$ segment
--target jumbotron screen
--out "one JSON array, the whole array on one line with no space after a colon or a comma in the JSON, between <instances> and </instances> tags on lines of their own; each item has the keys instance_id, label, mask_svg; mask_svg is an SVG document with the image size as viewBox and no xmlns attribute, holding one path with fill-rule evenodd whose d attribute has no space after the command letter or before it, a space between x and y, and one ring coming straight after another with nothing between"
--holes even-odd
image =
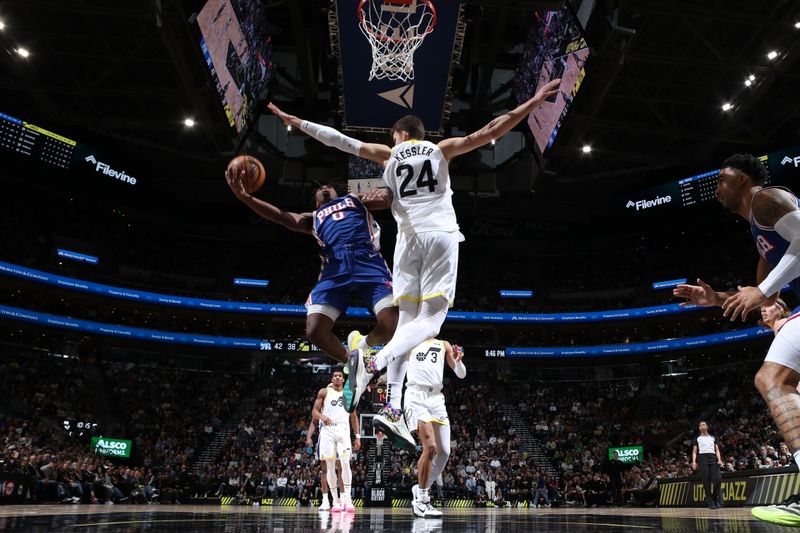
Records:
<instances>
[{"instance_id":1,"label":"jumbotron screen","mask_svg":"<svg viewBox=\"0 0 800 533\"><path fill-rule=\"evenodd\" d=\"M235 131L238 139L244 134L249 126L258 116L256 109L259 103L266 99L272 66L272 50L269 36L266 29L266 17L263 4L258 0L208 0L196 18L201 34L200 45L206 64L209 69L230 125Z\"/></svg>"},{"instance_id":2,"label":"jumbotron screen","mask_svg":"<svg viewBox=\"0 0 800 533\"><path fill-rule=\"evenodd\" d=\"M31 157L49 165L62 169L69 169L78 142L30 123L0 112L0 148L13 152L26 157Z\"/></svg>"},{"instance_id":3,"label":"jumbotron screen","mask_svg":"<svg viewBox=\"0 0 800 533\"><path fill-rule=\"evenodd\" d=\"M521 61L514 79L514 91L517 101L521 103L531 98L538 89L553 79L561 78L558 94L549 98L530 113L527 122L533 135L538 152L543 155L552 146L560 127L585 76L585 65L589 55L589 50L579 23L566 2L559 11L534 12L535 21L524 48Z\"/></svg>"}]
</instances>

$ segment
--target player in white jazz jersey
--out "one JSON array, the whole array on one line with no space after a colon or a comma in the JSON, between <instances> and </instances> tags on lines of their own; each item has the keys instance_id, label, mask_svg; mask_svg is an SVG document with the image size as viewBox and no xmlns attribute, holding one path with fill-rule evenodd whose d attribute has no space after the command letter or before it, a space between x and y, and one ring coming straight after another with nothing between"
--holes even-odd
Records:
<instances>
[{"instance_id":1,"label":"player in white jazz jersey","mask_svg":"<svg viewBox=\"0 0 800 533\"><path fill-rule=\"evenodd\" d=\"M395 335L376 355L362 346L350 352L348 363L350 378L347 385L353 392L353 406L357 403L372 376L387 367L388 401L383 413L373 420L383 426L394 443L401 446L414 445L399 408L402 404L402 387L409 352L423 341L437 336L455 296L459 242L464 239L460 233L453 208L449 172L449 161L501 137L529 115L532 110L551 95L556 94L560 80L553 80L540 88L534 97L470 135L445 139L437 144L424 140L425 129L421 119L412 115L400 118L390 131L394 148L386 145L362 142L344 135L333 128L305 121L283 112L272 103L267 107L286 124L301 130L323 143L353 155L378 162L384 167L384 180L392 195L392 211L398 226L393 269L393 296L400 309Z\"/></svg>"},{"instance_id":2,"label":"player in white jazz jersey","mask_svg":"<svg viewBox=\"0 0 800 533\"><path fill-rule=\"evenodd\" d=\"M428 339L412 350L410 354L407 369L407 387L405 399L405 418L409 428L416 431L423 448L418 464L418 484L412 488L412 508L415 515L422 517L439 517L443 514L430 503L429 491L434 481L442 474L450 454L450 426L443 393L443 374L445 360L461 380L466 376L466 368L462 360L462 351L459 347L438 339Z\"/></svg>"},{"instance_id":3,"label":"player in white jazz jersey","mask_svg":"<svg viewBox=\"0 0 800 533\"><path fill-rule=\"evenodd\" d=\"M356 412L349 413L345 410L343 394L344 376L342 370L335 370L332 376L331 385L318 391L313 410L313 417L317 418L321 423L319 438L319 450L320 460L326 462L326 473L328 485L334 501L331 512L355 512L351 497L352 473L350 463L352 451L357 451L361 448L360 439L359 424ZM341 464L344 492L340 495L338 490L336 468L337 457ZM355 434L355 441L351 446L351 425Z\"/></svg>"},{"instance_id":4,"label":"player in white jazz jersey","mask_svg":"<svg viewBox=\"0 0 800 533\"><path fill-rule=\"evenodd\" d=\"M316 459L320 461L320 487L322 495L319 511L329 511L331 507L329 499L329 489L327 481L327 462L320 459L319 438L315 447L313 437L315 432L323 426L322 422L314 416L314 407L312 403L311 421L307 431L306 444L308 448L313 449ZM337 475L338 482L337 486L340 492L344 492L344 488L341 475L341 465L337 457L337 463L339 463L339 467ZM333 384L330 384L326 387L333 387Z\"/></svg>"}]
</instances>

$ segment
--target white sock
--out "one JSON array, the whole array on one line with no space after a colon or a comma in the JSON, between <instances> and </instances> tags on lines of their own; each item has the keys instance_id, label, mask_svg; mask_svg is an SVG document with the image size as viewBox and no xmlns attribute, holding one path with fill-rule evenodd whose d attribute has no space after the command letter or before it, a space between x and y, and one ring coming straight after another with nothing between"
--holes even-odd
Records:
<instances>
[{"instance_id":1,"label":"white sock","mask_svg":"<svg viewBox=\"0 0 800 533\"><path fill-rule=\"evenodd\" d=\"M340 498L338 488L335 487L330 489L331 493L333 497L334 502L338 501Z\"/></svg>"},{"instance_id":2,"label":"white sock","mask_svg":"<svg viewBox=\"0 0 800 533\"><path fill-rule=\"evenodd\" d=\"M387 367L387 401L394 409L401 409L403 404L403 383L405 379L408 362L408 357L399 358L392 362Z\"/></svg>"},{"instance_id":3,"label":"white sock","mask_svg":"<svg viewBox=\"0 0 800 533\"><path fill-rule=\"evenodd\" d=\"M329 503L329 498L328 493L324 493L322 497L322 502L325 503Z\"/></svg>"},{"instance_id":4,"label":"white sock","mask_svg":"<svg viewBox=\"0 0 800 533\"><path fill-rule=\"evenodd\" d=\"M357 347L360 349L366 350L372 347L367 343L367 337L365 334L360 340Z\"/></svg>"},{"instance_id":5,"label":"white sock","mask_svg":"<svg viewBox=\"0 0 800 533\"><path fill-rule=\"evenodd\" d=\"M351 485L345 484L344 487L344 491L343 496L347 499L345 500L350 501L351 493Z\"/></svg>"},{"instance_id":6,"label":"white sock","mask_svg":"<svg viewBox=\"0 0 800 533\"><path fill-rule=\"evenodd\" d=\"M798 465L799 469L800 467L800 450L793 452L793 456L795 461Z\"/></svg>"},{"instance_id":7,"label":"white sock","mask_svg":"<svg viewBox=\"0 0 800 533\"><path fill-rule=\"evenodd\" d=\"M428 502L430 501L429 494L429 489L420 487L418 488L418 492L420 501L424 502Z\"/></svg>"}]
</instances>

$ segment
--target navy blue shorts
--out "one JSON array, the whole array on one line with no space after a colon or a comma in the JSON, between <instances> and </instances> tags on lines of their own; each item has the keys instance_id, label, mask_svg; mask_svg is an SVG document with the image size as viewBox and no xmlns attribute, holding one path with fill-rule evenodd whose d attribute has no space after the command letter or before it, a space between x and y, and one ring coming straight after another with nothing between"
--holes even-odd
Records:
<instances>
[{"instance_id":1,"label":"navy blue shorts","mask_svg":"<svg viewBox=\"0 0 800 533\"><path fill-rule=\"evenodd\" d=\"M393 294L391 274L380 252L366 248L357 248L338 251L327 256L324 262L320 276L306 303L310 313L314 310L311 306L328 305L342 314L348 309L351 292L358 292L373 312L377 304Z\"/></svg>"}]
</instances>

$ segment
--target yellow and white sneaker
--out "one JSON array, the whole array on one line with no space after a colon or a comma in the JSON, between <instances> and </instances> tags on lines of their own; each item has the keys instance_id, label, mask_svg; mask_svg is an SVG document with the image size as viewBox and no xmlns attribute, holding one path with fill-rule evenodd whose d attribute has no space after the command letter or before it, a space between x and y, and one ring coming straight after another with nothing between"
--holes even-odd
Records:
<instances>
[{"instance_id":1,"label":"yellow and white sneaker","mask_svg":"<svg viewBox=\"0 0 800 533\"><path fill-rule=\"evenodd\" d=\"M348 334L347 341L348 349L349 351L356 350L359 346L360 341L364 336L357 330L353 330Z\"/></svg>"}]
</instances>

